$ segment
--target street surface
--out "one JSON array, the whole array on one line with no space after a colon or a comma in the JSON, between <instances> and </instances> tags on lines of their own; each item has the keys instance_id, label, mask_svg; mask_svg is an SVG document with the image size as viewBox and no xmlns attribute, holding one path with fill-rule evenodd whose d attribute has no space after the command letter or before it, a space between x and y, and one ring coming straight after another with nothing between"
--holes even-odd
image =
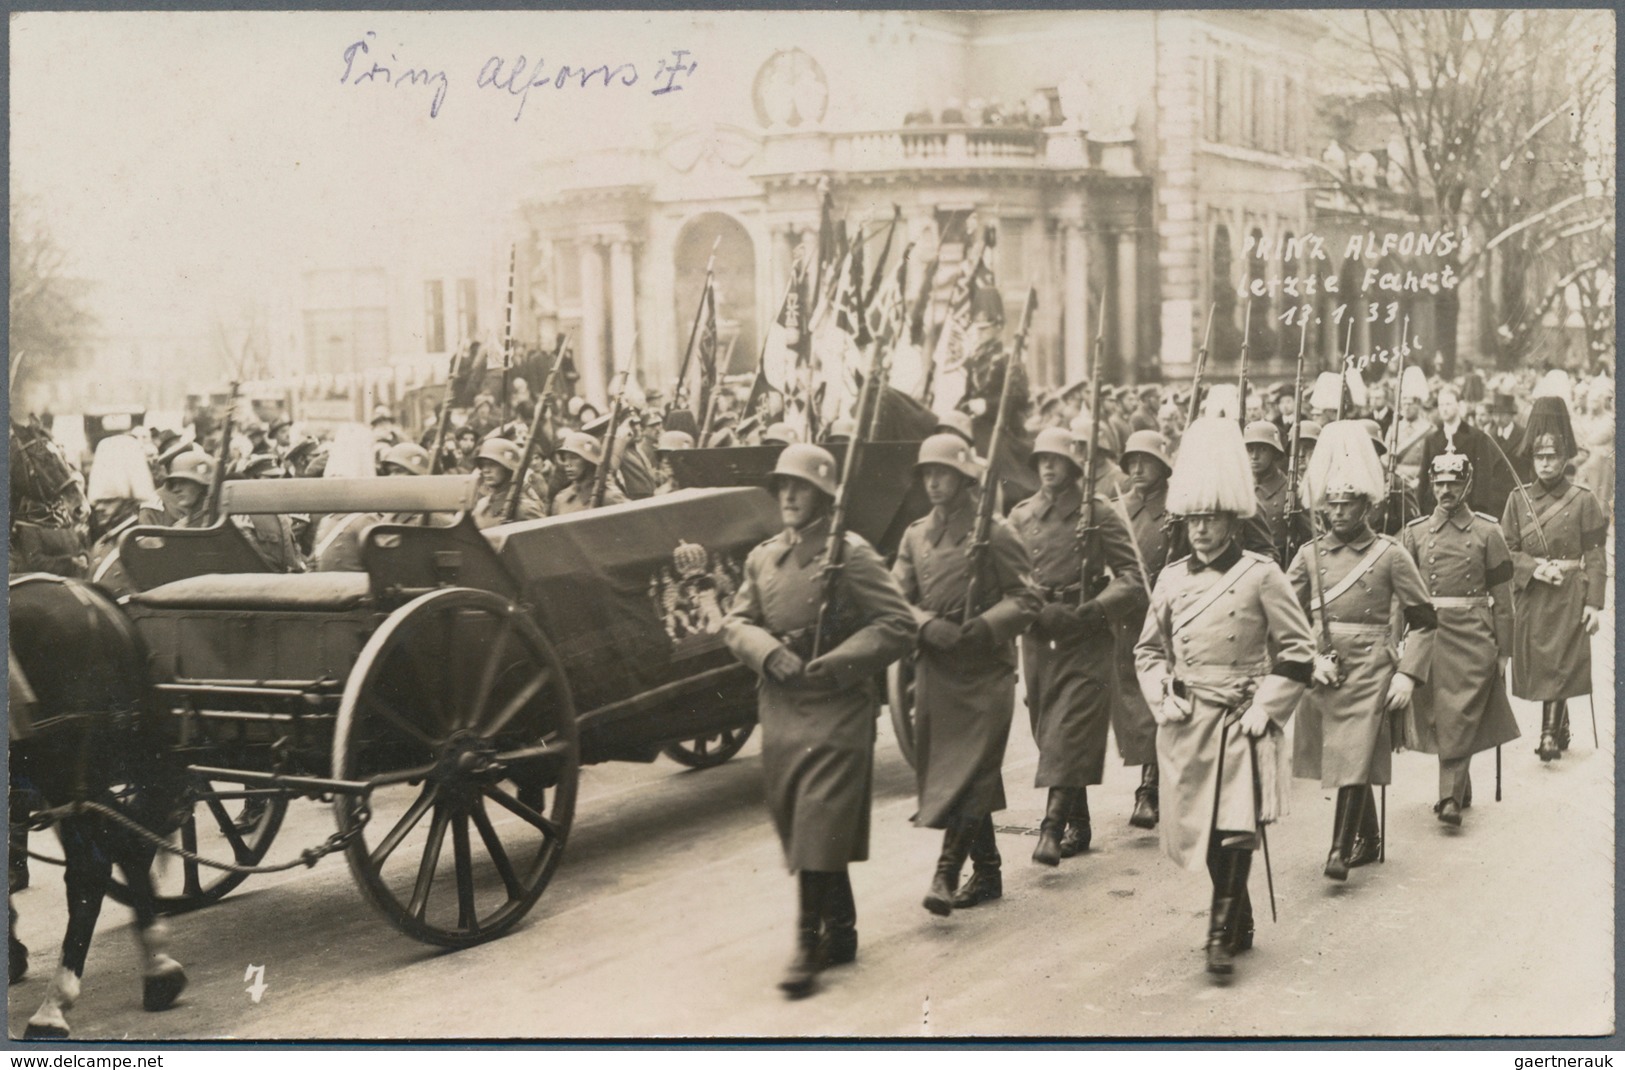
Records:
<instances>
[{"instance_id":1,"label":"street surface","mask_svg":"<svg viewBox=\"0 0 1625 1070\"><path fill-rule=\"evenodd\" d=\"M1504 802L1494 802L1494 753L1473 760L1475 800L1458 832L1435 820L1436 759L1401 754L1388 796L1389 858L1336 885L1320 874L1331 836L1332 793L1298 780L1287 819L1269 832L1280 921L1271 925L1262 858L1252 870L1258 941L1227 988L1211 984L1202 969L1209 882L1166 861L1155 836L1127 826L1137 774L1109 758L1106 784L1091 791L1095 849L1050 871L1029 862L1045 794L1031 786L1036 754L1020 707L1004 769L1011 808L998 815L1006 897L941 920L921 909L941 834L912 827L913 781L883 714L877 755L871 861L853 867L861 943L858 963L826 973L815 997L790 1003L773 987L790 955L795 892L761 802L759 738L723 768L688 772L669 762L588 767L563 865L534 911L508 938L457 953L440 952L395 933L363 900L342 859L247 883L215 907L170 921L192 985L171 1011L143 1013L129 911L109 900L71 1023L77 1039L137 1040L320 1038L1043 1037L1590 1035L1611 1032L1614 1000L1613 616L1593 642L1601 749L1594 748L1586 699L1571 702L1574 742L1564 759L1545 766L1535 757L1539 704L1514 702L1524 737L1504 749ZM42 996L65 919L59 871L35 863L33 886L15 898L34 968L8 995L9 1032L17 1037ZM267 861L289 859L333 830L330 812L314 803L296 803ZM264 967L261 1000L250 997L249 966Z\"/></svg>"}]
</instances>

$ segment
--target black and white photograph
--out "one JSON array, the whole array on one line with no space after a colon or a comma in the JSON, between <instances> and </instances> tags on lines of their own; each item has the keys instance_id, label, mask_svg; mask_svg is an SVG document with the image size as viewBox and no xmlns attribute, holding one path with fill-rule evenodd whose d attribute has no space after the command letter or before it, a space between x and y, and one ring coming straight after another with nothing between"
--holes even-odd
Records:
<instances>
[{"instance_id":1,"label":"black and white photograph","mask_svg":"<svg viewBox=\"0 0 1625 1070\"><path fill-rule=\"evenodd\" d=\"M8 1024L11 1045L341 1042L1143 1042L1556 1040L1579 1048L1615 1037L1616 12L1611 8L1094 9L25 12L9 15Z\"/></svg>"}]
</instances>

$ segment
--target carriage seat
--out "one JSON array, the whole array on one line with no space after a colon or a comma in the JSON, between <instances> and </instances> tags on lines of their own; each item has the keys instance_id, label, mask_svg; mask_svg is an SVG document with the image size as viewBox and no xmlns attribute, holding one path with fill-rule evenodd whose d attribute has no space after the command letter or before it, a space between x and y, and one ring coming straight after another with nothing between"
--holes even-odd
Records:
<instances>
[{"instance_id":1,"label":"carriage seat","mask_svg":"<svg viewBox=\"0 0 1625 1070\"><path fill-rule=\"evenodd\" d=\"M371 593L370 578L366 573L333 572L329 573L261 574L210 574L181 579L129 596L128 602L146 609L171 610L223 610L309 612L341 612L358 608L368 601Z\"/></svg>"}]
</instances>

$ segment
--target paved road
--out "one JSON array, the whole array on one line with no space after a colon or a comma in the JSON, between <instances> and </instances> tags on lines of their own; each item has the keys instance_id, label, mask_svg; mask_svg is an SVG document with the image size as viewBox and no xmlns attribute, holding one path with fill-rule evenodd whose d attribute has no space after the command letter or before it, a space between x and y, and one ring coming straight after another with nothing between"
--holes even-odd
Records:
<instances>
[{"instance_id":1,"label":"paved road","mask_svg":"<svg viewBox=\"0 0 1625 1070\"><path fill-rule=\"evenodd\" d=\"M1562 761L1543 766L1533 754L1539 707L1515 703L1526 736L1504 751L1505 802L1493 802L1493 754L1474 760L1476 802L1458 833L1433 818L1434 758L1402 754L1389 797L1390 860L1337 885L1319 875L1331 833L1332 794L1298 780L1289 817L1271 833L1279 924L1269 924L1262 866L1254 865L1259 941L1229 988L1211 986L1201 970L1208 880L1174 868L1149 835L1126 826L1135 776L1116 765L1092 795L1096 849L1051 871L1028 862L1044 794L1030 787L1036 756L1021 713L1005 766L1012 808L999 816L1006 867L1006 898L941 920L920 909L939 835L911 827L912 778L884 724L876 771L873 860L853 868L862 942L859 964L829 972L817 997L787 1003L772 986L789 954L794 892L761 806L757 741L724 768L683 772L667 761L586 769L570 846L553 884L526 923L504 940L457 953L436 952L396 934L363 902L342 861L250 883L214 908L175 920L176 948L193 981L179 1005L161 1014L142 1013L126 909L109 903L73 1021L79 1037L97 1039L794 1036L815 1037L1594 1034L1612 1030L1614 825L1613 622L1597 637L1600 749L1594 749L1584 701L1575 704L1575 746ZM9 993L10 1032L17 1035L40 997L63 917L60 884L38 868L36 885L18 896L22 936L36 951L35 973ZM315 804L299 804L278 840L273 861L328 834L332 819ZM245 967L263 965L267 989L257 1005L244 989Z\"/></svg>"}]
</instances>

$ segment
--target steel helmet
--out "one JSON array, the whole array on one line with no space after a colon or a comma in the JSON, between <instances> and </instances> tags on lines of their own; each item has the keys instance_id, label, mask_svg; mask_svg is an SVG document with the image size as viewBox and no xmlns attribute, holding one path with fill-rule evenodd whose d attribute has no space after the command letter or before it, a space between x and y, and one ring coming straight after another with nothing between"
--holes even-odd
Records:
<instances>
[{"instance_id":1,"label":"steel helmet","mask_svg":"<svg viewBox=\"0 0 1625 1070\"><path fill-rule=\"evenodd\" d=\"M1067 431L1057 427L1050 427L1040 430L1035 439L1029 463L1036 470L1039 456L1046 454L1063 458L1077 471L1081 472L1077 459L1072 450L1072 435Z\"/></svg>"},{"instance_id":2,"label":"steel helmet","mask_svg":"<svg viewBox=\"0 0 1625 1070\"><path fill-rule=\"evenodd\" d=\"M849 442L855 434L857 429L856 421L849 417L842 417L833 421L826 432L825 442Z\"/></svg>"},{"instance_id":3,"label":"steel helmet","mask_svg":"<svg viewBox=\"0 0 1625 1070\"><path fill-rule=\"evenodd\" d=\"M1173 465L1167 454L1166 440L1158 431L1148 429L1133 432L1126 443L1121 460L1123 467L1127 468L1130 457L1137 454L1151 457L1163 465L1171 475Z\"/></svg>"},{"instance_id":4,"label":"steel helmet","mask_svg":"<svg viewBox=\"0 0 1625 1070\"><path fill-rule=\"evenodd\" d=\"M557 452L576 456L596 466L603 462L603 445L598 439L589 434L577 431L566 433Z\"/></svg>"},{"instance_id":5,"label":"steel helmet","mask_svg":"<svg viewBox=\"0 0 1625 1070\"><path fill-rule=\"evenodd\" d=\"M959 436L968 443L974 443L973 423L970 415L957 409L940 415L935 429L935 433L945 433L950 432Z\"/></svg>"},{"instance_id":6,"label":"steel helmet","mask_svg":"<svg viewBox=\"0 0 1625 1070\"><path fill-rule=\"evenodd\" d=\"M215 462L208 454L195 449L182 452L172 459L166 480L183 480L193 482L208 487L212 485L215 466Z\"/></svg>"},{"instance_id":7,"label":"steel helmet","mask_svg":"<svg viewBox=\"0 0 1625 1070\"><path fill-rule=\"evenodd\" d=\"M1364 418L1357 421L1368 434L1371 439L1379 457L1385 455L1388 451L1380 423L1374 419Z\"/></svg>"},{"instance_id":8,"label":"steel helmet","mask_svg":"<svg viewBox=\"0 0 1625 1070\"><path fill-rule=\"evenodd\" d=\"M684 431L678 430L663 430L658 439L656 448L657 452L662 452L685 449L691 449L695 447L695 441L692 435Z\"/></svg>"},{"instance_id":9,"label":"steel helmet","mask_svg":"<svg viewBox=\"0 0 1625 1070\"><path fill-rule=\"evenodd\" d=\"M799 441L799 437L794 430L786 423L780 422L769 426L762 436L761 442L765 445L779 444L788 446Z\"/></svg>"},{"instance_id":10,"label":"steel helmet","mask_svg":"<svg viewBox=\"0 0 1625 1070\"><path fill-rule=\"evenodd\" d=\"M1086 450L1092 434L1093 420L1086 414L1081 414L1071 421L1070 428L1075 455L1080 456ZM1112 425L1108 419L1101 424L1097 447L1100 452L1116 457L1122 445Z\"/></svg>"},{"instance_id":11,"label":"steel helmet","mask_svg":"<svg viewBox=\"0 0 1625 1070\"><path fill-rule=\"evenodd\" d=\"M431 463L429 453L424 447L412 442L403 442L392 447L383 454L382 465L392 465L402 468L412 475L420 476L429 474Z\"/></svg>"},{"instance_id":12,"label":"steel helmet","mask_svg":"<svg viewBox=\"0 0 1625 1070\"><path fill-rule=\"evenodd\" d=\"M776 490L782 477L791 477L801 479L832 498L837 497L837 482L838 472L833 455L821 447L807 443L791 443L780 452L775 467L769 477L769 484Z\"/></svg>"},{"instance_id":13,"label":"steel helmet","mask_svg":"<svg viewBox=\"0 0 1625 1070\"><path fill-rule=\"evenodd\" d=\"M969 444L957 434L941 433L930 436L921 442L915 467L916 471L927 465L935 464L949 467L974 481L980 474L980 467Z\"/></svg>"},{"instance_id":14,"label":"steel helmet","mask_svg":"<svg viewBox=\"0 0 1625 1070\"><path fill-rule=\"evenodd\" d=\"M1282 447L1279 431L1275 424L1268 421L1255 421L1247 424L1243 437L1244 445L1258 444L1268 446L1284 456L1286 451Z\"/></svg>"},{"instance_id":15,"label":"steel helmet","mask_svg":"<svg viewBox=\"0 0 1625 1070\"><path fill-rule=\"evenodd\" d=\"M1300 441L1306 441L1317 442L1322 430L1322 425L1316 421L1306 419L1295 424L1296 437Z\"/></svg>"},{"instance_id":16,"label":"steel helmet","mask_svg":"<svg viewBox=\"0 0 1625 1070\"><path fill-rule=\"evenodd\" d=\"M486 440L481 446L477 456L477 461L491 461L511 472L517 472L521 459L521 449L509 439L492 437Z\"/></svg>"}]
</instances>

